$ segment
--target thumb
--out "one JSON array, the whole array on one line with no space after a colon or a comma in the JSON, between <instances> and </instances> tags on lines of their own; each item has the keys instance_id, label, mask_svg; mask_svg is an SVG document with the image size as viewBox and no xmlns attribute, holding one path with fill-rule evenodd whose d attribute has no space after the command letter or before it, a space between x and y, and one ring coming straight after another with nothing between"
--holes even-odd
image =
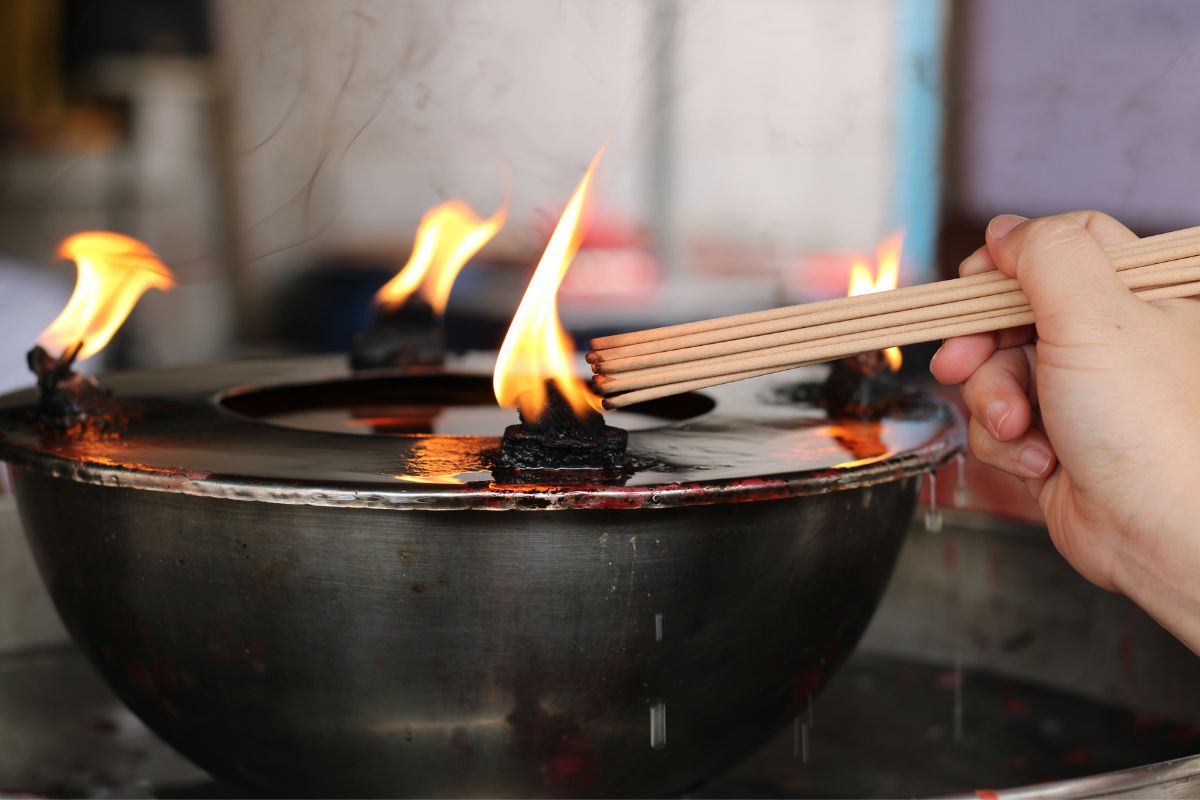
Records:
<instances>
[{"instance_id":1,"label":"thumb","mask_svg":"<svg viewBox=\"0 0 1200 800\"><path fill-rule=\"evenodd\" d=\"M1138 310L1137 299L1122 283L1102 246L1080 221L1064 214L1025 221L1012 227L1012 218L999 217L990 224L986 235L988 251L1000 271L1017 279L1032 305L1039 338L1058 345L1090 344L1121 326L1121 320Z\"/></svg>"}]
</instances>

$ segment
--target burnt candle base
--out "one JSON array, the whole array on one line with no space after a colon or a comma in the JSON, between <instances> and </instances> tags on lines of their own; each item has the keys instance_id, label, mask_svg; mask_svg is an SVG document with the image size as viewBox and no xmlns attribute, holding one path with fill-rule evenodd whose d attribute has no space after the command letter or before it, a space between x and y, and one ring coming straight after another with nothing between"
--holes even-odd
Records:
<instances>
[{"instance_id":1,"label":"burnt candle base","mask_svg":"<svg viewBox=\"0 0 1200 800\"><path fill-rule=\"evenodd\" d=\"M66 427L73 426L81 420L90 417L102 421L112 414L112 395L90 376L75 372L72 368L82 344L82 342L56 358L39 345L30 350L26 355L28 366L36 374L39 393L37 412L39 422Z\"/></svg>"},{"instance_id":2,"label":"burnt candle base","mask_svg":"<svg viewBox=\"0 0 1200 800\"><path fill-rule=\"evenodd\" d=\"M836 361L820 392L820 403L831 417L845 417L867 419L879 419L903 404L905 393L902 386L893 378L882 351L872 351Z\"/></svg>"},{"instance_id":3,"label":"burnt candle base","mask_svg":"<svg viewBox=\"0 0 1200 800\"><path fill-rule=\"evenodd\" d=\"M413 297L395 310L377 308L369 328L354 335L350 350L350 366L356 370L392 368L416 365L436 365L444 363L445 353L441 315L437 314L424 300Z\"/></svg>"},{"instance_id":4,"label":"burnt candle base","mask_svg":"<svg viewBox=\"0 0 1200 800\"><path fill-rule=\"evenodd\" d=\"M579 418L553 382L547 381L546 389L547 395L546 406L537 420L529 420L521 413L521 423L505 428L501 449L501 465L507 468L541 470L557 469L618 470L624 468L628 437L626 430L606 425L602 415L590 409L583 419Z\"/></svg>"}]
</instances>

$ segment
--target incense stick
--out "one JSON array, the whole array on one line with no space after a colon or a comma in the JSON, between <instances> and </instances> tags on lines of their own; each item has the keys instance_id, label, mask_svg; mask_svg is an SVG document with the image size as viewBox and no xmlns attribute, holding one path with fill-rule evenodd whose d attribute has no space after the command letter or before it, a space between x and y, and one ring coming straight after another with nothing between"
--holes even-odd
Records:
<instances>
[{"instance_id":1,"label":"incense stick","mask_svg":"<svg viewBox=\"0 0 1200 800\"><path fill-rule=\"evenodd\" d=\"M886 302L873 305L877 313L861 314L766 334L736 336L748 326L736 325L721 329L734 338L691 347L668 349L642 356L595 360L595 389L606 396L605 406L612 408L851 355L861 352L1033 323L1033 313L1019 288L956 299L955 292L946 293L945 281L925 291L926 304L887 312L894 304ZM1125 244L1113 258L1125 265L1119 274L1124 284L1145 301L1200 295L1200 228L1167 234L1149 247L1143 242ZM1169 260L1144 262L1152 257Z\"/></svg>"},{"instance_id":2,"label":"incense stick","mask_svg":"<svg viewBox=\"0 0 1200 800\"><path fill-rule=\"evenodd\" d=\"M1014 290L960 300L943 301L943 293L933 294L928 305L892 312L879 313L756 335L741 336L748 326L741 326L728 332L730 338L709 344L680 347L648 354L605 359L593 364L593 370L601 376L621 374L654 367L659 367L748 352L757 352L780 345L793 345L842 335L874 330L892 325L902 325L910 323L929 323L939 319L974 313L1027 306L1029 301L1019 287ZM1166 282L1180 282L1199 279L1185 269L1200 268L1200 255L1186 259L1128 269L1119 274L1129 289L1147 288ZM1171 280L1163 277L1168 270L1179 275Z\"/></svg>"},{"instance_id":3,"label":"incense stick","mask_svg":"<svg viewBox=\"0 0 1200 800\"><path fill-rule=\"evenodd\" d=\"M1017 282L996 270L971 276L848 298L841 298L599 338L592 341L593 352L588 355L589 362L600 364L617 359L709 344L735 338L743 338L878 314L924 307L935 303L956 302L1019 290ZM1200 255L1200 231L1197 227L1106 248L1116 270L1122 271Z\"/></svg>"}]
</instances>

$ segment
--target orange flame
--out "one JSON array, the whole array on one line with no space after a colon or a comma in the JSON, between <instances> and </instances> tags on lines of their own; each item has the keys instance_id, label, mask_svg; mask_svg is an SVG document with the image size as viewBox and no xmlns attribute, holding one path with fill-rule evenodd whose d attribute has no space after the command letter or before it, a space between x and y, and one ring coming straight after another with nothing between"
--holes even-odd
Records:
<instances>
[{"instance_id":1,"label":"orange flame","mask_svg":"<svg viewBox=\"0 0 1200 800\"><path fill-rule=\"evenodd\" d=\"M375 296L376 303L388 309L399 308L415 291L438 313L444 312L454 282L460 270L504 226L507 210L503 206L487 219L480 219L469 206L459 200L450 200L431 209L424 215L418 227L412 252L406 265Z\"/></svg>"},{"instance_id":2,"label":"orange flame","mask_svg":"<svg viewBox=\"0 0 1200 800\"><path fill-rule=\"evenodd\" d=\"M578 416L584 416L590 408L600 409L599 401L586 384L575 376L572 365L575 346L560 324L556 300L557 291L583 239L582 220L592 179L604 149L603 145L596 154L573 194L558 222L520 303L499 352L493 378L493 387L498 404L503 407L519 407L526 419L537 420L546 404L545 380L552 380Z\"/></svg>"},{"instance_id":3,"label":"orange flame","mask_svg":"<svg viewBox=\"0 0 1200 800\"><path fill-rule=\"evenodd\" d=\"M94 231L74 234L61 243L57 252L58 257L73 260L77 269L77 279L72 295L62 312L39 336L38 343L51 353L58 353L83 342L78 359L85 359L96 354L108 343L127 317L142 294L151 287L166 291L175 285L174 276L152 251L143 243L130 237L110 232Z\"/></svg>"},{"instance_id":4,"label":"orange flame","mask_svg":"<svg viewBox=\"0 0 1200 800\"><path fill-rule=\"evenodd\" d=\"M900 264L904 235L902 230L889 235L877 248L874 269L861 258L856 258L851 265L848 296L855 296L894 289L898 286ZM894 372L899 370L902 364L902 355L899 347L890 347L883 351L890 369Z\"/></svg>"}]
</instances>

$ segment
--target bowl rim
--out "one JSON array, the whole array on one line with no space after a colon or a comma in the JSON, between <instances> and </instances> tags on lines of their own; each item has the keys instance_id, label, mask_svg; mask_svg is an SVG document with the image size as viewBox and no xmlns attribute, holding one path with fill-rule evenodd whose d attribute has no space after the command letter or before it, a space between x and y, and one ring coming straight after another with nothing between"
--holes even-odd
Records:
<instances>
[{"instance_id":1,"label":"bowl rim","mask_svg":"<svg viewBox=\"0 0 1200 800\"><path fill-rule=\"evenodd\" d=\"M530 511L655 509L782 499L865 487L911 478L936 470L963 450L966 438L960 414L951 404L932 394L921 392L937 408L936 429L921 445L867 462L834 467L628 484L556 481L554 475L538 474L538 483L500 484L484 480L453 485L354 480L320 475L306 478L291 474L247 474L178 464L168 460L135 462L115 460L104 446L80 447L61 436L47 438L14 421L22 410L27 414L37 396L31 389L0 398L0 460L17 470L28 470L74 482L221 499L290 505L397 510L526 510ZM344 379L347 373L342 359L291 358L242 360L198 367L115 374L100 378L121 397L136 397L150 388L170 395L170 409L190 413L193 425L229 425L234 435L251 436L255 428L268 427L295 437L308 436L327 444L330 436L353 440L395 439L399 437L367 437L297 430L289 432L267 421L245 418L222 406L220 398L249 386L267 387L297 382ZM788 376L771 376L704 391L720 403L740 392L774 390L790 382ZM456 437L477 446L499 442L497 437ZM717 423L720 417L710 412L680 423ZM465 367L453 364L440 372L461 372Z\"/></svg>"}]
</instances>

